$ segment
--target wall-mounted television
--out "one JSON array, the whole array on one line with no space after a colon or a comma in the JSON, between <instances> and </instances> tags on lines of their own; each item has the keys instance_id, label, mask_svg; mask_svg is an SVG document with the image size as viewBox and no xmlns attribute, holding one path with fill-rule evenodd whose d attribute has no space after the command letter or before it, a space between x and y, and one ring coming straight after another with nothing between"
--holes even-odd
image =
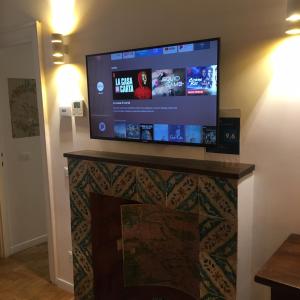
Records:
<instances>
[{"instance_id":1,"label":"wall-mounted television","mask_svg":"<svg viewBox=\"0 0 300 300\"><path fill-rule=\"evenodd\" d=\"M219 80L219 52L220 42L218 38L121 51L91 55L86 56L88 84L90 129L91 138L96 139L184 145L191 145L202 146L215 145L217 140Z\"/></svg>"}]
</instances>

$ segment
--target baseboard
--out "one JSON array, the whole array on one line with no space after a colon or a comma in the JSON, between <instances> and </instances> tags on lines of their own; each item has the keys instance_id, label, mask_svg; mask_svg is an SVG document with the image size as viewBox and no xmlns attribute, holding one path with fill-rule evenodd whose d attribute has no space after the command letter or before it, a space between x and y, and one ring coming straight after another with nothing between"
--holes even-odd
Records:
<instances>
[{"instance_id":1,"label":"baseboard","mask_svg":"<svg viewBox=\"0 0 300 300\"><path fill-rule=\"evenodd\" d=\"M10 247L10 254L14 254L23 250L25 250L27 249L43 243L47 242L48 238L48 236L46 235L42 235L40 236L35 238L21 243L15 245Z\"/></svg>"},{"instance_id":2,"label":"baseboard","mask_svg":"<svg viewBox=\"0 0 300 300\"><path fill-rule=\"evenodd\" d=\"M74 293L74 287L73 283L71 283L63 279L57 277L56 280L56 285L60 288L71 293Z\"/></svg>"}]
</instances>

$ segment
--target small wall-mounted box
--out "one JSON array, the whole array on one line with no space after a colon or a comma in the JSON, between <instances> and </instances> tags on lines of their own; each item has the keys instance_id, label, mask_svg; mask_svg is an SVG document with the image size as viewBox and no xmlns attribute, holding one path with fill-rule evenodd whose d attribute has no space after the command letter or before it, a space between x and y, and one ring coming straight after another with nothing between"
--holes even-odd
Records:
<instances>
[{"instance_id":1,"label":"small wall-mounted box","mask_svg":"<svg viewBox=\"0 0 300 300\"><path fill-rule=\"evenodd\" d=\"M60 107L59 108L60 112L60 116L63 117L71 117L72 115L72 111L70 106L62 106Z\"/></svg>"},{"instance_id":2,"label":"small wall-mounted box","mask_svg":"<svg viewBox=\"0 0 300 300\"><path fill-rule=\"evenodd\" d=\"M83 106L84 102L83 100L79 100L77 101L73 101L72 104L72 116L77 117L83 117L84 115L84 111Z\"/></svg>"}]
</instances>

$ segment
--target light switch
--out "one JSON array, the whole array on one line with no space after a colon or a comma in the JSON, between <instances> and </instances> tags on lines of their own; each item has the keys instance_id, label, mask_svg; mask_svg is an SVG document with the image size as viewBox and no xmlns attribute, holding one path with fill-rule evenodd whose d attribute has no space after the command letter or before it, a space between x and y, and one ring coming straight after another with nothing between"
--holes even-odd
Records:
<instances>
[{"instance_id":1,"label":"light switch","mask_svg":"<svg viewBox=\"0 0 300 300\"><path fill-rule=\"evenodd\" d=\"M64 171L65 177L68 177L69 176L68 167L64 167Z\"/></svg>"},{"instance_id":2,"label":"light switch","mask_svg":"<svg viewBox=\"0 0 300 300\"><path fill-rule=\"evenodd\" d=\"M72 112L71 107L67 106L62 106L59 108L60 112L60 116L63 117L70 117L72 116Z\"/></svg>"}]
</instances>

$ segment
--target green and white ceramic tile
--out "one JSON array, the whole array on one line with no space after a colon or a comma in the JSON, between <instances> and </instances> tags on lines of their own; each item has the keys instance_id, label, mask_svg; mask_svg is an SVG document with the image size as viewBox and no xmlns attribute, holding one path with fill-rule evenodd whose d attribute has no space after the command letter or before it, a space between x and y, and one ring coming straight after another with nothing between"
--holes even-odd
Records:
<instances>
[{"instance_id":1,"label":"green and white ceramic tile","mask_svg":"<svg viewBox=\"0 0 300 300\"><path fill-rule=\"evenodd\" d=\"M91 221L89 195L92 192L135 200L147 204L152 204L184 212L191 212L200 214L198 228L198 240L200 252L199 257L199 287L201 300L230 300L235 299L236 278L237 236L237 181L206 176L200 176L153 169L141 168L112 164L68 159L69 171L71 206L74 271L75 300L94 300L93 285L91 230Z\"/></svg>"},{"instance_id":2,"label":"green and white ceramic tile","mask_svg":"<svg viewBox=\"0 0 300 300\"><path fill-rule=\"evenodd\" d=\"M111 195L111 174L109 169L110 165L110 164L91 161L90 163L89 161L90 183L90 187L92 192L98 193L104 195Z\"/></svg>"},{"instance_id":3,"label":"green and white ceramic tile","mask_svg":"<svg viewBox=\"0 0 300 300\"><path fill-rule=\"evenodd\" d=\"M237 222L223 219L215 218L211 218L204 215L199 215L199 221L200 243L200 251L206 252L212 255L215 255L221 257L228 257L232 255L237 252Z\"/></svg>"},{"instance_id":4,"label":"green and white ceramic tile","mask_svg":"<svg viewBox=\"0 0 300 300\"><path fill-rule=\"evenodd\" d=\"M224 297L220 296L220 292L213 287L210 282L211 281L201 280L200 285L200 299L203 300L226 300Z\"/></svg>"},{"instance_id":5,"label":"green and white ceramic tile","mask_svg":"<svg viewBox=\"0 0 300 300\"><path fill-rule=\"evenodd\" d=\"M236 219L237 215L237 180L234 180L216 177L203 176L199 176L199 199L200 209L199 213L213 217L221 218L226 219Z\"/></svg>"},{"instance_id":6,"label":"green and white ceramic tile","mask_svg":"<svg viewBox=\"0 0 300 300\"><path fill-rule=\"evenodd\" d=\"M78 300L94 300L93 287L92 251L91 234L91 216L89 198L90 191L99 191L98 184L94 181L90 173L90 163L86 161L69 160L70 195L71 201L71 226L72 230L73 252L74 279L75 299Z\"/></svg>"},{"instance_id":7,"label":"green and white ceramic tile","mask_svg":"<svg viewBox=\"0 0 300 300\"><path fill-rule=\"evenodd\" d=\"M74 284L74 291L75 299L78 300L84 299L85 300L93 300L94 298L93 287L93 272L90 268L90 264L86 259L86 255L82 253L78 247L73 247L73 262Z\"/></svg>"},{"instance_id":8,"label":"green and white ceramic tile","mask_svg":"<svg viewBox=\"0 0 300 300\"><path fill-rule=\"evenodd\" d=\"M183 211L198 213L199 208L198 201L198 175L191 175L183 173L179 173L171 172L167 180L167 207L178 210Z\"/></svg>"},{"instance_id":9,"label":"green and white ceramic tile","mask_svg":"<svg viewBox=\"0 0 300 300\"><path fill-rule=\"evenodd\" d=\"M84 161L72 159L69 164L68 166L69 174L70 190L76 190L81 189L86 185L85 183L89 181L89 176L88 161Z\"/></svg>"},{"instance_id":10,"label":"green and white ceramic tile","mask_svg":"<svg viewBox=\"0 0 300 300\"><path fill-rule=\"evenodd\" d=\"M135 201L137 200L136 181L136 168L134 167L120 165L116 165L112 164L110 167L111 181L111 190L112 196Z\"/></svg>"},{"instance_id":11,"label":"green and white ceramic tile","mask_svg":"<svg viewBox=\"0 0 300 300\"><path fill-rule=\"evenodd\" d=\"M208 253L200 253L200 271L201 279L200 284L203 286L200 286L201 292L201 300L206 299L217 299L234 300L236 297L236 290L235 273L227 263L225 259L218 258L210 256Z\"/></svg>"},{"instance_id":12,"label":"green and white ceramic tile","mask_svg":"<svg viewBox=\"0 0 300 300\"><path fill-rule=\"evenodd\" d=\"M137 168L137 182L138 202L149 204L155 204L163 206L166 206L166 179L169 173L168 171L144 168Z\"/></svg>"}]
</instances>

